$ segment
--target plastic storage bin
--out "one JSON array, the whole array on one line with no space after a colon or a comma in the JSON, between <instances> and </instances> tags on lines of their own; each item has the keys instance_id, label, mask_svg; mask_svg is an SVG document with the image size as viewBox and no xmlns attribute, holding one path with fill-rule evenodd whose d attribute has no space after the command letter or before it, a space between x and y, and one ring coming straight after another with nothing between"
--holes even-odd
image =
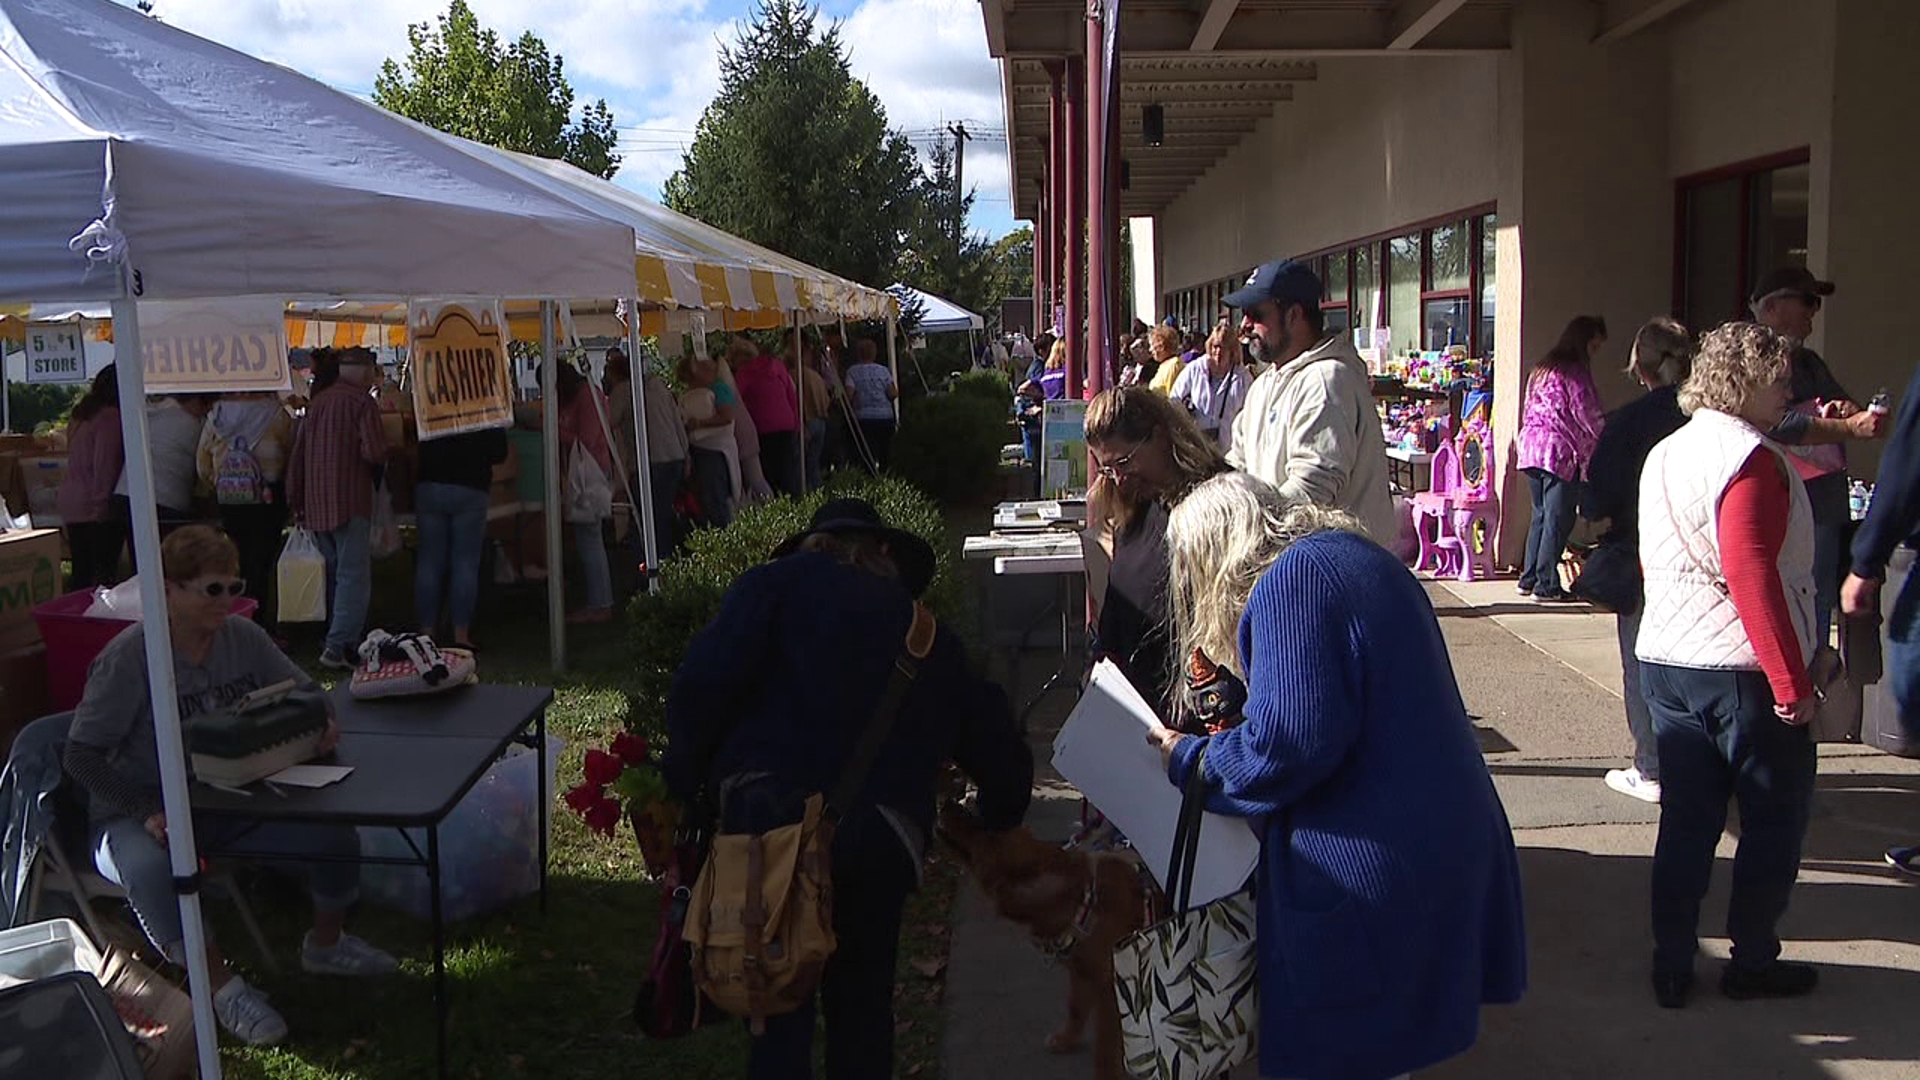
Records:
<instances>
[{"instance_id":1,"label":"plastic storage bin","mask_svg":"<svg viewBox=\"0 0 1920 1080\"><path fill-rule=\"evenodd\" d=\"M34 607L33 614L46 646L48 697L53 711L72 710L80 702L90 664L111 640L133 624L125 620L87 617L85 613L95 598L90 589L66 594ZM254 599L243 597L234 602L233 614L251 618L258 606Z\"/></svg>"},{"instance_id":2,"label":"plastic storage bin","mask_svg":"<svg viewBox=\"0 0 1920 1080\"><path fill-rule=\"evenodd\" d=\"M72 919L59 918L28 924L0 932L0 990L67 972L82 972L95 975L103 969L103 957L90 939Z\"/></svg>"},{"instance_id":3,"label":"plastic storage bin","mask_svg":"<svg viewBox=\"0 0 1920 1080\"><path fill-rule=\"evenodd\" d=\"M516 744L490 768L439 826L443 917L450 922L489 912L539 890L539 830L550 832L557 766L564 741L549 734L547 741L547 800L541 805L536 753L530 748ZM368 864L362 868L361 892L364 899L429 920L431 897L427 873L423 867ZM418 858L394 828L361 828L362 855L401 858ZM409 829L408 833L421 856L428 848L424 829Z\"/></svg>"}]
</instances>

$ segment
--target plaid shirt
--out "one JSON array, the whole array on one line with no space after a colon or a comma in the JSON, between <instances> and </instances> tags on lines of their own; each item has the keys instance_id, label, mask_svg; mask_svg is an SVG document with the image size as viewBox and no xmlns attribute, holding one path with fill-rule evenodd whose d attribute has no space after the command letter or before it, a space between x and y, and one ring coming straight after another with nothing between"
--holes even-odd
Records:
<instances>
[{"instance_id":1,"label":"plaid shirt","mask_svg":"<svg viewBox=\"0 0 1920 1080\"><path fill-rule=\"evenodd\" d=\"M378 406L365 389L341 382L314 396L297 430L286 474L288 503L297 519L314 532L330 532L344 526L355 517L372 517L375 467L386 463L387 449Z\"/></svg>"}]
</instances>

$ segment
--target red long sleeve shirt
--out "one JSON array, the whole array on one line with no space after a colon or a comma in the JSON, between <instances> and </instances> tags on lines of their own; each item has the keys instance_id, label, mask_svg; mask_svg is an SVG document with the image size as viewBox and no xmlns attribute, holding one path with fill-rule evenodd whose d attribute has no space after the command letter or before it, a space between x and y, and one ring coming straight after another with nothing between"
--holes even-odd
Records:
<instances>
[{"instance_id":1,"label":"red long sleeve shirt","mask_svg":"<svg viewBox=\"0 0 1920 1080\"><path fill-rule=\"evenodd\" d=\"M1717 526L1722 568L1730 596L1778 704L1791 704L1813 695L1778 569L1778 560L1784 544L1791 507L1790 492L1778 458L1763 446L1755 449L1723 493L1717 512Z\"/></svg>"}]
</instances>

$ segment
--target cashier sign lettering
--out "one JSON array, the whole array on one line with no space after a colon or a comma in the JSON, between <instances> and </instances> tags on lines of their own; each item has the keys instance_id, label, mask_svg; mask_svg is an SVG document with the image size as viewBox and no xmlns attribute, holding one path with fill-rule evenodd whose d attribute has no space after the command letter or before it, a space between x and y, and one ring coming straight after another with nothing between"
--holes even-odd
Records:
<instances>
[{"instance_id":1,"label":"cashier sign lettering","mask_svg":"<svg viewBox=\"0 0 1920 1080\"><path fill-rule=\"evenodd\" d=\"M290 387L283 303L273 298L237 298L229 299L170 302L142 301L139 307L141 352L148 393L282 391Z\"/></svg>"},{"instance_id":2,"label":"cashier sign lettering","mask_svg":"<svg viewBox=\"0 0 1920 1080\"><path fill-rule=\"evenodd\" d=\"M412 396L421 440L463 432L512 424L512 398L507 376L507 358L500 322L491 306L449 304L436 308L418 307L411 316Z\"/></svg>"}]
</instances>

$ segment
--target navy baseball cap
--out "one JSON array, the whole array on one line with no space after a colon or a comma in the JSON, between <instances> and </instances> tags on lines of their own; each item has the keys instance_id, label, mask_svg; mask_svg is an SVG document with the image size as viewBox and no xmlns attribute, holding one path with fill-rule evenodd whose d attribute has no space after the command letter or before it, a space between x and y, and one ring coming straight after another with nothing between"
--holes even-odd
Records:
<instances>
[{"instance_id":1,"label":"navy baseball cap","mask_svg":"<svg viewBox=\"0 0 1920 1080\"><path fill-rule=\"evenodd\" d=\"M1323 296L1323 286L1316 274L1303 263L1293 260L1279 260L1262 265L1253 272L1241 288L1223 298L1223 305L1244 311L1270 299L1289 305L1297 305L1317 309Z\"/></svg>"}]
</instances>

